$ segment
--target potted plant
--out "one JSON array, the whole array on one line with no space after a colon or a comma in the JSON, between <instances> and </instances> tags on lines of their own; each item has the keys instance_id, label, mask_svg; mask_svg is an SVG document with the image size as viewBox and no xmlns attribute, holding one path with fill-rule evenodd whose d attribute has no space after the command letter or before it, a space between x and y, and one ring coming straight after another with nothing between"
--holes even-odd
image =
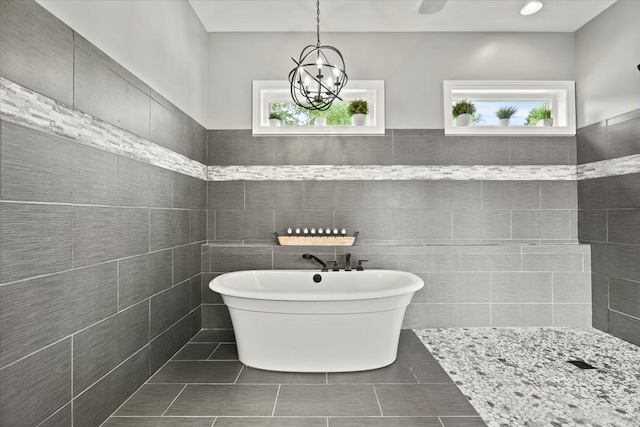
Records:
<instances>
[{"instance_id":1,"label":"potted plant","mask_svg":"<svg viewBox=\"0 0 640 427\"><path fill-rule=\"evenodd\" d=\"M553 119L551 118L552 110L547 109L546 105L541 105L532 109L531 109L525 121L525 125L536 126L553 126Z\"/></svg>"},{"instance_id":2,"label":"potted plant","mask_svg":"<svg viewBox=\"0 0 640 427\"><path fill-rule=\"evenodd\" d=\"M510 122L510 118L519 110L513 106L506 107L501 107L494 113L499 119L500 126L509 126Z\"/></svg>"},{"instance_id":3,"label":"potted plant","mask_svg":"<svg viewBox=\"0 0 640 427\"><path fill-rule=\"evenodd\" d=\"M282 114L280 113L275 112L271 112L269 115L269 125L272 126L281 126Z\"/></svg>"},{"instance_id":4,"label":"potted plant","mask_svg":"<svg viewBox=\"0 0 640 427\"><path fill-rule=\"evenodd\" d=\"M365 123L368 111L368 104L366 100L357 99L350 102L348 106L348 114L351 115L352 120L352 124L356 126L363 126Z\"/></svg>"},{"instance_id":5,"label":"potted plant","mask_svg":"<svg viewBox=\"0 0 640 427\"><path fill-rule=\"evenodd\" d=\"M327 121L326 117L322 116L316 116L314 120L314 125L317 126L326 126L327 122Z\"/></svg>"},{"instance_id":6,"label":"potted plant","mask_svg":"<svg viewBox=\"0 0 640 427\"><path fill-rule=\"evenodd\" d=\"M464 99L456 103L452 108L452 114L456 121L456 126L468 126L471 122L471 116L476 112L476 108L473 102Z\"/></svg>"}]
</instances>

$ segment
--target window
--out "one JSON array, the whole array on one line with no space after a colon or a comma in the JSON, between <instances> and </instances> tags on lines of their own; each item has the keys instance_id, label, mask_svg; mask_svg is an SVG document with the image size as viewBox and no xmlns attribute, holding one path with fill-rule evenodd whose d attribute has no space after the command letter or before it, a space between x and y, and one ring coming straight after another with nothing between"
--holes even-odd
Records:
<instances>
[{"instance_id":1,"label":"window","mask_svg":"<svg viewBox=\"0 0 640 427\"><path fill-rule=\"evenodd\" d=\"M253 81L253 103L252 134L259 135L309 134L385 134L384 111L384 81L349 81L347 85L340 93L342 100L334 102L329 110L323 112L315 111L310 111L296 105L292 100L288 81ZM347 112L349 102L356 99L362 99L367 101L368 105L367 119L364 126L355 126L351 124L351 118ZM269 122L270 113L279 113L282 118L280 126L271 126ZM315 123L317 117L325 117L326 125L320 126Z\"/></svg>"},{"instance_id":2,"label":"window","mask_svg":"<svg viewBox=\"0 0 640 427\"><path fill-rule=\"evenodd\" d=\"M575 93L573 81L444 81L444 122L445 134L480 135L575 135ZM472 117L470 126L457 126L452 115L452 106L462 100L468 100L476 106L476 112ZM508 126L501 126L495 112L502 107L515 107L518 111L512 116ZM552 126L540 126L536 112L542 107L551 110Z\"/></svg>"}]
</instances>

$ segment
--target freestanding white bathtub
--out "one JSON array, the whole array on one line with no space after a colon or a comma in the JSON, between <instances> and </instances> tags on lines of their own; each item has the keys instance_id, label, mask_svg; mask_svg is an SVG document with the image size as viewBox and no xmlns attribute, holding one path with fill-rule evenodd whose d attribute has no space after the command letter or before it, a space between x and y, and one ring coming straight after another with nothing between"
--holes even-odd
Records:
<instances>
[{"instance_id":1,"label":"freestanding white bathtub","mask_svg":"<svg viewBox=\"0 0 640 427\"><path fill-rule=\"evenodd\" d=\"M327 272L284 270L231 272L217 277L209 283L210 289L221 294L229 309L236 337L239 359L248 366L267 370L297 372L343 372L369 370L389 365L396 360L399 335L405 311L414 293L425 285L423 280L413 274L401 271L381 270Z\"/></svg>"}]
</instances>

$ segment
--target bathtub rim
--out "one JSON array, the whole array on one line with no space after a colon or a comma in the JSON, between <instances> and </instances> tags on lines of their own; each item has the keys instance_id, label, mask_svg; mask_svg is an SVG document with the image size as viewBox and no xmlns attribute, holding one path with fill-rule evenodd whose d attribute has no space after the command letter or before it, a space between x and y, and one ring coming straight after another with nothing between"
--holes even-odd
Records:
<instances>
[{"instance_id":1,"label":"bathtub rim","mask_svg":"<svg viewBox=\"0 0 640 427\"><path fill-rule=\"evenodd\" d=\"M209 288L223 296L270 301L303 301L313 302L349 301L378 299L414 293L424 287L424 280L415 274L398 270L373 269L362 272L358 271L320 272L313 270L247 270L224 273L212 279L209 283ZM261 291L237 289L221 285L222 281L236 275L256 274L261 272L272 274L277 273L304 273L312 276L316 274L324 275L331 274L356 274L395 273L410 279L410 283L399 288L395 288L365 292L352 293L335 291L325 292L273 291Z\"/></svg>"}]
</instances>

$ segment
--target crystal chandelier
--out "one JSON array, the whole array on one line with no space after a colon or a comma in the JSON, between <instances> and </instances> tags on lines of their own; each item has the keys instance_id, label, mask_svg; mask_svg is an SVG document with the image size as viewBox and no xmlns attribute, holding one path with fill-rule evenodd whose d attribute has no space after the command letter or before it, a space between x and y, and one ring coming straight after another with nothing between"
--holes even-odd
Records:
<instances>
[{"instance_id":1,"label":"crystal chandelier","mask_svg":"<svg viewBox=\"0 0 640 427\"><path fill-rule=\"evenodd\" d=\"M292 99L298 105L306 109L324 111L328 109L336 98L342 100L339 96L340 91L346 84L348 80L342 55L339 50L331 46L322 46L320 40L320 15L319 0L317 0L317 45L308 45L302 51L298 60L291 58L297 65L289 74L289 79Z\"/></svg>"}]
</instances>

